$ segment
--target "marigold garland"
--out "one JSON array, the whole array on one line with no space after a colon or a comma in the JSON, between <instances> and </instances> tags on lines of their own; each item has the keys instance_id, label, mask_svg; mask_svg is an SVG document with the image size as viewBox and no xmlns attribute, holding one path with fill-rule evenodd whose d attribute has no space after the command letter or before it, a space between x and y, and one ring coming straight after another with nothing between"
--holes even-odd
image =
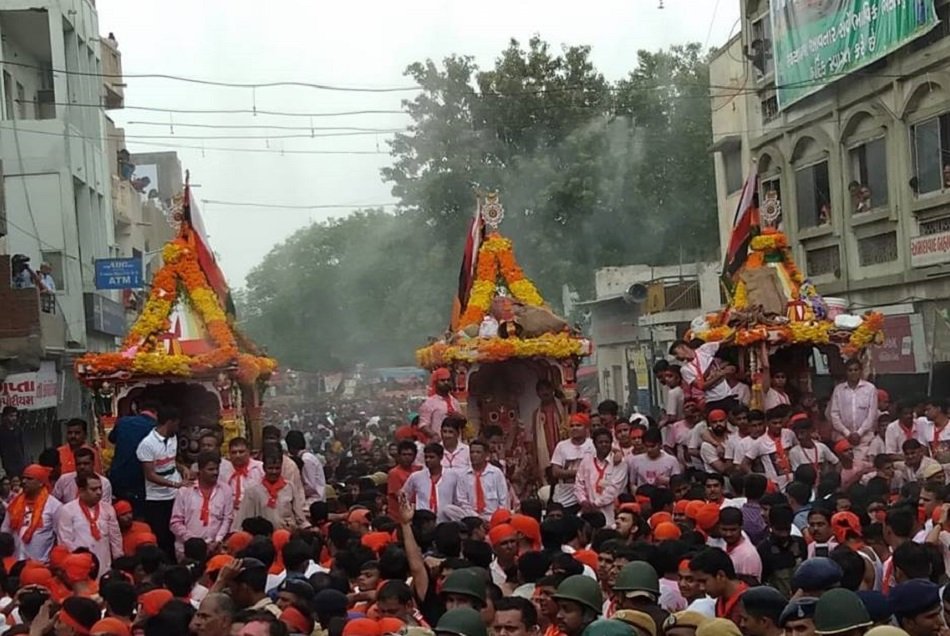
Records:
<instances>
[{"instance_id":1,"label":"marigold garland","mask_svg":"<svg viewBox=\"0 0 950 636\"><path fill-rule=\"evenodd\" d=\"M496 362L514 358L523 358L542 357L560 359L590 354L590 342L564 333L557 334L544 334L536 338L525 339L513 338L476 338L456 344L437 343L417 351L416 356L419 367L432 368L456 362Z\"/></svg>"},{"instance_id":2,"label":"marigold garland","mask_svg":"<svg viewBox=\"0 0 950 636\"><path fill-rule=\"evenodd\" d=\"M249 384L273 372L277 362L266 357L240 353L233 329L216 294L211 288L197 260L190 232L167 243L162 252L166 264L153 276L151 292L143 310L124 339L121 352L91 353L78 359L76 365L81 375L108 375L123 371L152 376L172 375L185 376L210 373L214 370L236 366L239 383ZM169 316L179 296L179 287L184 288L185 296L203 322L215 349L196 356L164 353L158 337L170 329Z\"/></svg>"},{"instance_id":3,"label":"marigold garland","mask_svg":"<svg viewBox=\"0 0 950 636\"><path fill-rule=\"evenodd\" d=\"M529 306L542 306L544 301L534 284L527 278L515 258L511 241L497 233L490 233L480 247L477 255L476 278L470 291L468 303L460 319L461 328L480 324L491 305L493 294L498 283L499 276L515 298Z\"/></svg>"}]
</instances>

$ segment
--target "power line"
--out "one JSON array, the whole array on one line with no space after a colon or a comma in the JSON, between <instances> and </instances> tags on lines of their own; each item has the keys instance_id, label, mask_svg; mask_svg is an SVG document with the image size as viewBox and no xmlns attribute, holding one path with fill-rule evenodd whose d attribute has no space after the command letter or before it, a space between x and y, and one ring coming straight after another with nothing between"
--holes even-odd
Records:
<instances>
[{"instance_id":1,"label":"power line","mask_svg":"<svg viewBox=\"0 0 950 636\"><path fill-rule=\"evenodd\" d=\"M391 132L391 129L344 126L288 126L272 124L215 124L193 123L182 123L174 121L161 122L157 121L133 121L124 122L128 125L160 126L174 128L178 127L189 128L224 129L264 129L287 130L297 130L308 131L312 130L331 131L353 131L379 133Z\"/></svg>"},{"instance_id":2,"label":"power line","mask_svg":"<svg viewBox=\"0 0 950 636\"><path fill-rule=\"evenodd\" d=\"M107 135L107 138L118 140L127 139L174 139L197 140L265 140L300 139L323 138L358 136L389 134L404 132L405 129L392 129L387 130L360 132L353 131L349 132L296 134L248 135L219 135L215 136L199 135L181 135L172 133L165 135L138 135L134 134L116 135Z\"/></svg>"},{"instance_id":3,"label":"power line","mask_svg":"<svg viewBox=\"0 0 950 636\"><path fill-rule=\"evenodd\" d=\"M122 110L138 110L143 111L179 114L218 115L246 114L312 118L390 114L409 115L405 111L392 109L370 109L346 111L309 113L305 112L293 112L264 110L255 108L251 109L192 109L134 106L124 105ZM53 102L49 105L68 107L106 109L102 103ZM18 103L34 104L29 100L13 100Z\"/></svg>"},{"instance_id":4,"label":"power line","mask_svg":"<svg viewBox=\"0 0 950 636\"><path fill-rule=\"evenodd\" d=\"M381 93L402 92L419 90L421 86L385 87L351 87L299 81L287 81L256 83L228 82L216 80L208 80L170 74L156 73L147 73L135 74L131 73L111 74L63 69L57 69L20 62L6 61L0 61L0 65L18 66L55 74L59 74L107 79L157 79L175 81L194 84L230 88L253 89L281 87L299 87L340 92Z\"/></svg>"},{"instance_id":5,"label":"power line","mask_svg":"<svg viewBox=\"0 0 950 636\"><path fill-rule=\"evenodd\" d=\"M202 204L218 205L234 207L247 207L281 209L304 210L354 208L378 208L395 207L401 204L396 202L384 203L339 204L320 204L306 205L263 203L240 201L227 201L208 199L202 199Z\"/></svg>"}]
</instances>

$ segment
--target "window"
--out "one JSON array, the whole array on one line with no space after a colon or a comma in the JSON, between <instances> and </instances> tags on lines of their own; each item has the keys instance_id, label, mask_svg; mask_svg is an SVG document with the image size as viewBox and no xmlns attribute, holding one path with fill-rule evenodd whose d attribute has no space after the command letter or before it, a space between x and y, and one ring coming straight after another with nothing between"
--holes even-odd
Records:
<instances>
[{"instance_id":1,"label":"window","mask_svg":"<svg viewBox=\"0 0 950 636\"><path fill-rule=\"evenodd\" d=\"M778 116L779 110L776 92L772 90L763 95L760 101L760 106L762 119L762 123L765 124L771 122Z\"/></svg>"},{"instance_id":2,"label":"window","mask_svg":"<svg viewBox=\"0 0 950 636\"><path fill-rule=\"evenodd\" d=\"M16 84L16 99L17 119L26 119L26 95L24 86L18 82Z\"/></svg>"},{"instance_id":3,"label":"window","mask_svg":"<svg viewBox=\"0 0 950 636\"><path fill-rule=\"evenodd\" d=\"M944 114L913 125L911 131L912 155L915 175L911 182L916 195L939 191L950 186L950 172L945 179L942 174L944 164L950 164L950 114Z\"/></svg>"},{"instance_id":4,"label":"window","mask_svg":"<svg viewBox=\"0 0 950 636\"><path fill-rule=\"evenodd\" d=\"M749 45L749 53L753 66L756 70L759 78L767 77L774 72L774 65L772 43L771 21L768 12L762 17L752 23L752 40Z\"/></svg>"},{"instance_id":5,"label":"window","mask_svg":"<svg viewBox=\"0 0 950 636\"><path fill-rule=\"evenodd\" d=\"M840 274L840 262L839 249L837 245L833 245L828 247L814 249L806 251L806 267L808 276L833 275L837 278Z\"/></svg>"},{"instance_id":6,"label":"window","mask_svg":"<svg viewBox=\"0 0 950 636\"><path fill-rule=\"evenodd\" d=\"M822 161L796 170L797 219L800 229L822 226L829 224L831 219L830 193L828 167L827 161Z\"/></svg>"},{"instance_id":7,"label":"window","mask_svg":"<svg viewBox=\"0 0 950 636\"><path fill-rule=\"evenodd\" d=\"M950 232L950 216L919 223L919 230L921 236L931 235L946 232Z\"/></svg>"},{"instance_id":8,"label":"window","mask_svg":"<svg viewBox=\"0 0 950 636\"><path fill-rule=\"evenodd\" d=\"M896 232L889 232L858 240L858 250L859 262L861 266L868 266L892 262L898 260L898 248Z\"/></svg>"},{"instance_id":9,"label":"window","mask_svg":"<svg viewBox=\"0 0 950 636\"><path fill-rule=\"evenodd\" d=\"M887 184L887 173L885 139L879 138L856 147L850 150L851 174L852 180L848 186L853 213L861 213L886 206L888 201Z\"/></svg>"},{"instance_id":10,"label":"window","mask_svg":"<svg viewBox=\"0 0 950 636\"><path fill-rule=\"evenodd\" d=\"M726 187L728 193L733 193L741 189L743 185L743 180L741 154L741 148L736 148L722 153L722 157L724 166Z\"/></svg>"}]
</instances>

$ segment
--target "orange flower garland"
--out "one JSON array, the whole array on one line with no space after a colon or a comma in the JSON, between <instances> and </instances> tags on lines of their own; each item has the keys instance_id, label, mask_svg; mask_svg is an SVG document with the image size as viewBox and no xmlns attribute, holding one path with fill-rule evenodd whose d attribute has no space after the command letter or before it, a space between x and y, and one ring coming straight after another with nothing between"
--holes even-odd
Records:
<instances>
[{"instance_id":1,"label":"orange flower garland","mask_svg":"<svg viewBox=\"0 0 950 636\"><path fill-rule=\"evenodd\" d=\"M205 275L197 261L192 235L187 231L169 243L162 250L165 266L159 270L153 278L150 295L143 310L124 340L121 353L90 353L78 359L76 365L80 372L95 375L106 375L122 371L155 376L165 375L188 376L208 373L214 370L235 366L240 383L250 384L263 375L269 375L276 367L276 361L269 358L240 353L233 329L214 291L210 288ZM166 353L158 347L158 336L170 329L169 316L177 300L179 285L185 288L186 297L202 320L215 348L208 352L195 356Z\"/></svg>"}]
</instances>

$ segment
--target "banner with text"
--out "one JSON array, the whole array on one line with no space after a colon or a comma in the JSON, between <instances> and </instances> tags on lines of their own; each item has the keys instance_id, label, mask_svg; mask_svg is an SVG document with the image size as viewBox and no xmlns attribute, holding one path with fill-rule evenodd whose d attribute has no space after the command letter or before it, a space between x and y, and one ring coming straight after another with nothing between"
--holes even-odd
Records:
<instances>
[{"instance_id":1,"label":"banner with text","mask_svg":"<svg viewBox=\"0 0 950 636\"><path fill-rule=\"evenodd\" d=\"M42 361L38 371L8 375L0 384L0 406L12 406L18 409L29 411L57 407L59 395L59 383L55 363L51 361Z\"/></svg>"},{"instance_id":2,"label":"banner with text","mask_svg":"<svg viewBox=\"0 0 950 636\"><path fill-rule=\"evenodd\" d=\"M896 50L929 30L938 23L932 0L772 0L770 14L773 37L773 51L779 107L783 108L819 90L831 82L871 63Z\"/></svg>"}]
</instances>

